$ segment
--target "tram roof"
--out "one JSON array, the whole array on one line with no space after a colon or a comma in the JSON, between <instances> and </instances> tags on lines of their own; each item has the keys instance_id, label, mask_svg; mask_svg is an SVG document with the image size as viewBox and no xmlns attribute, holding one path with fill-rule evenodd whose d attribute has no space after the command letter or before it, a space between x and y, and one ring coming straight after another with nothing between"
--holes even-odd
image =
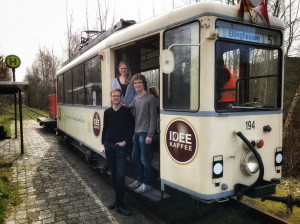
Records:
<instances>
[{"instance_id":1,"label":"tram roof","mask_svg":"<svg viewBox=\"0 0 300 224\"><path fill-rule=\"evenodd\" d=\"M85 52L81 55L62 68L58 71L57 75L61 74L81 62L88 59L93 55L97 55L103 50L110 48L117 48L128 41L144 36L153 35L161 30L194 20L202 16L214 16L227 19L234 21L240 22L240 19L238 17L238 9L239 5L234 6L225 4L217 3L207 3L201 2L186 6L180 7L170 11L163 14L133 25L118 31L114 33L107 38L103 40L92 48ZM270 15L269 14L271 28L282 30L284 29L284 23L279 19ZM248 12L245 12L244 17L244 24L251 24L250 16ZM256 25L263 27L265 27L259 15Z\"/></svg>"},{"instance_id":2,"label":"tram roof","mask_svg":"<svg viewBox=\"0 0 300 224\"><path fill-rule=\"evenodd\" d=\"M0 81L0 93L3 94L9 94L18 92L20 90L22 92L26 92L29 84L28 82L22 82L4 81Z\"/></svg>"}]
</instances>

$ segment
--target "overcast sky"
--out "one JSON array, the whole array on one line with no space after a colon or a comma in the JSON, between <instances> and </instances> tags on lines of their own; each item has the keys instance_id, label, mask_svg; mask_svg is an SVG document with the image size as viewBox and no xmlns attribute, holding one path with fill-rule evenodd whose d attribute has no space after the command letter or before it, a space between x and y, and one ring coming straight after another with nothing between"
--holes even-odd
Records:
<instances>
[{"instance_id":1,"label":"overcast sky","mask_svg":"<svg viewBox=\"0 0 300 224\"><path fill-rule=\"evenodd\" d=\"M86 19L85 12L87 1L90 16L89 20L90 26L94 26L94 21L96 18L97 0L7 0L0 0L0 54L6 56L12 54L17 55L21 60L21 66L16 69L16 81L22 81L26 71L26 67L30 67L38 51L39 47L44 48L53 49L54 53L60 58L62 55L63 48L66 44L66 2L68 2L68 12L73 11L74 23L74 27L80 31L86 29ZM124 19L144 20L153 17L153 3L155 8L155 14L157 15L169 10L172 6L171 0L110 0L110 8L115 11L116 21L122 18ZM175 3L175 7L181 6L183 1L177 0Z\"/></svg>"}]
</instances>

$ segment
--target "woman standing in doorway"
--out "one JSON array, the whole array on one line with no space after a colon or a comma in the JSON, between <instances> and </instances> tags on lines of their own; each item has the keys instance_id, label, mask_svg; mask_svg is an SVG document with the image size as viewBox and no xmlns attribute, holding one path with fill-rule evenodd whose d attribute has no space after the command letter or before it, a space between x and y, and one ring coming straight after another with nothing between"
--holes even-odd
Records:
<instances>
[{"instance_id":1,"label":"woman standing in doorway","mask_svg":"<svg viewBox=\"0 0 300 224\"><path fill-rule=\"evenodd\" d=\"M128 107L132 105L134 98L137 94L132 85L131 83L130 85L130 81L132 77L130 73L130 70L128 65L125 61L121 61L119 64L118 69L119 73L112 83L112 88L117 88L121 90L122 91L122 95L121 104Z\"/></svg>"}]
</instances>

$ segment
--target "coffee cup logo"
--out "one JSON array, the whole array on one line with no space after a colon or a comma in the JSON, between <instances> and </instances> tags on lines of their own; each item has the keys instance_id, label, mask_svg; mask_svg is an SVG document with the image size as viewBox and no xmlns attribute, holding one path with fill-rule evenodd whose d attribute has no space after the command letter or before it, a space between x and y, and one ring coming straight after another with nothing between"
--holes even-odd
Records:
<instances>
[{"instance_id":1,"label":"coffee cup logo","mask_svg":"<svg viewBox=\"0 0 300 224\"><path fill-rule=\"evenodd\" d=\"M197 138L195 133L192 127L188 122L184 120L176 119L171 122L167 128L166 134L165 138L168 151L173 160L178 163L183 164L187 164L191 162L194 158L196 154L197 150Z\"/></svg>"},{"instance_id":2,"label":"coffee cup logo","mask_svg":"<svg viewBox=\"0 0 300 224\"><path fill-rule=\"evenodd\" d=\"M99 136L101 128L100 125L100 117L98 113L96 112L95 111L93 118L93 129L95 136Z\"/></svg>"}]
</instances>

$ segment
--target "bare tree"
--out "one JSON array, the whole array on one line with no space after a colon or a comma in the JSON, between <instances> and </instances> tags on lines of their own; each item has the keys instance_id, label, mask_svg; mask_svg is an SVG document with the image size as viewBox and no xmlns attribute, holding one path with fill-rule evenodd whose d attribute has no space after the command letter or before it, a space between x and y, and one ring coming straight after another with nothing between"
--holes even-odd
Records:
<instances>
[{"instance_id":1,"label":"bare tree","mask_svg":"<svg viewBox=\"0 0 300 224\"><path fill-rule=\"evenodd\" d=\"M45 48L40 48L37 54L35 59L30 68L27 68L26 73L25 80L29 82L29 86L27 92L27 105L38 108L42 109L46 109L48 105L47 96L55 93L55 75L59 65L58 57L54 55L53 50L49 50Z\"/></svg>"},{"instance_id":2,"label":"bare tree","mask_svg":"<svg viewBox=\"0 0 300 224\"><path fill-rule=\"evenodd\" d=\"M111 1L107 0L101 0L103 1L98 0L97 17L98 17L96 21L98 21L97 22L96 26L99 31L105 31L108 24L107 24L109 20L109 16L111 12ZM115 20L115 11L113 10L111 17L111 24L114 24Z\"/></svg>"},{"instance_id":3,"label":"bare tree","mask_svg":"<svg viewBox=\"0 0 300 224\"><path fill-rule=\"evenodd\" d=\"M0 55L0 81L10 81L11 79L11 74L10 70L6 65L4 59L5 61L4 57L5 58L4 56Z\"/></svg>"},{"instance_id":4,"label":"bare tree","mask_svg":"<svg viewBox=\"0 0 300 224\"><path fill-rule=\"evenodd\" d=\"M299 45L295 47L294 48L293 43L299 41L299 37L300 33L299 34L300 19L299 15L300 3L299 1L295 1L289 0L289 4L286 8L285 16L286 28L286 40L285 42L286 46L285 59L286 61L289 55L290 57L290 52L292 51L291 55L296 54L300 53L296 51L297 47L299 50ZM291 104L288 110L287 118L286 119L284 124L285 132L286 133L292 121L292 119L300 94L300 85L299 85L296 91Z\"/></svg>"},{"instance_id":5,"label":"bare tree","mask_svg":"<svg viewBox=\"0 0 300 224\"><path fill-rule=\"evenodd\" d=\"M89 30L89 20L88 5L88 1L86 0L85 2L86 12L85 10L86 18L86 30Z\"/></svg>"},{"instance_id":6,"label":"bare tree","mask_svg":"<svg viewBox=\"0 0 300 224\"><path fill-rule=\"evenodd\" d=\"M80 35L78 32L74 32L73 29L73 12L69 13L68 10L68 2L66 2L66 13L67 31L67 47L64 51L67 57L67 59L71 58L78 50L80 46Z\"/></svg>"},{"instance_id":7,"label":"bare tree","mask_svg":"<svg viewBox=\"0 0 300 224\"><path fill-rule=\"evenodd\" d=\"M286 47L285 58L289 56L297 54L296 49L298 48L299 50L299 45L295 47L295 43L297 43L300 39L300 29L299 31L300 25L300 16L299 12L300 8L300 2L296 0L289 0L289 4L286 7L285 14L285 18L284 18L286 26L285 45Z\"/></svg>"},{"instance_id":8,"label":"bare tree","mask_svg":"<svg viewBox=\"0 0 300 224\"><path fill-rule=\"evenodd\" d=\"M0 56L0 81L11 81L12 79L12 77L10 69L6 66L5 61L5 56L1 55ZM12 96L10 95L1 95L0 93L0 115L1 113L2 105L11 104L12 104L13 100Z\"/></svg>"}]
</instances>

